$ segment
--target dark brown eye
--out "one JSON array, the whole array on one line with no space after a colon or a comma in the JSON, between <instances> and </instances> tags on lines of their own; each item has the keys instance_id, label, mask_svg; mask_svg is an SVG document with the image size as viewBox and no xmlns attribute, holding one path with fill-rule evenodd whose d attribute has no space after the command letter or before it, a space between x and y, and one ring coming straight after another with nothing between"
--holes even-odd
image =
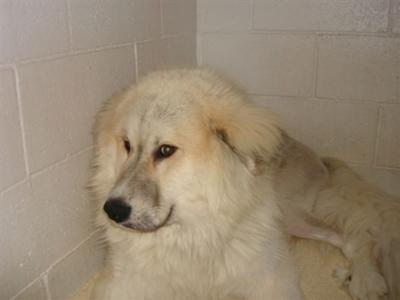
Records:
<instances>
[{"instance_id":1,"label":"dark brown eye","mask_svg":"<svg viewBox=\"0 0 400 300\"><path fill-rule=\"evenodd\" d=\"M170 145L164 144L160 146L155 153L155 159L157 160L161 160L169 157L173 155L177 149L177 147Z\"/></svg>"},{"instance_id":2,"label":"dark brown eye","mask_svg":"<svg viewBox=\"0 0 400 300\"><path fill-rule=\"evenodd\" d=\"M131 146L129 140L126 138L124 138L123 140L125 151L126 149L126 151L128 155L131 151Z\"/></svg>"}]
</instances>

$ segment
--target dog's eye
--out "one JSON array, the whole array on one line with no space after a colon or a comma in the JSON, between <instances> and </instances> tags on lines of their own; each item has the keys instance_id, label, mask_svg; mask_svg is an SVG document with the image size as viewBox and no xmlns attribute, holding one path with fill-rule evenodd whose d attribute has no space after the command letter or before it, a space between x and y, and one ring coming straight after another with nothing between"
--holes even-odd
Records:
<instances>
[{"instance_id":1,"label":"dog's eye","mask_svg":"<svg viewBox=\"0 0 400 300\"><path fill-rule=\"evenodd\" d=\"M169 145L164 144L160 146L155 153L155 159L158 160L164 159L169 157L173 155L177 149L177 147L170 145Z\"/></svg>"},{"instance_id":2,"label":"dog's eye","mask_svg":"<svg viewBox=\"0 0 400 300\"><path fill-rule=\"evenodd\" d=\"M124 138L123 140L125 151L126 149L126 151L128 155L131 151L131 146L129 140L126 138Z\"/></svg>"}]
</instances>

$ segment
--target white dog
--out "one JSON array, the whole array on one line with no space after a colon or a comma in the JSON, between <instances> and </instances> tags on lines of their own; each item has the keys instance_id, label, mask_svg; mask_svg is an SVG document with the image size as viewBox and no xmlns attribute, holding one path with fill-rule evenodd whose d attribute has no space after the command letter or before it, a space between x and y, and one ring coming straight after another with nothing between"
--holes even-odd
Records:
<instances>
[{"instance_id":1,"label":"white dog","mask_svg":"<svg viewBox=\"0 0 400 300\"><path fill-rule=\"evenodd\" d=\"M252 103L233 85L209 71L196 69L158 72L146 77L136 85L108 101L98 115L95 127L95 150L89 186L92 196L98 204L98 224L103 227L109 250L106 270L94 289L92 299L234 300L279 299L303 299L288 248L287 232L304 237L325 240L341 248L352 263L353 269L337 272L348 283L352 296L364 299L376 299L386 293L386 285L374 261L381 261L395 290L396 269L384 258L387 253L393 253L397 222L394 211L397 203L391 202L392 208L386 211L384 229L368 208L364 219L351 215L360 200L347 200L353 196L343 191L342 186L354 181L349 170L332 160L322 160L310 150L287 135L267 110ZM311 212L342 232L341 237L312 216ZM378 242L374 237L381 237L384 247L376 247ZM361 238L360 231L369 233ZM342 168L348 175L341 176Z\"/></svg>"},{"instance_id":2,"label":"white dog","mask_svg":"<svg viewBox=\"0 0 400 300\"><path fill-rule=\"evenodd\" d=\"M281 133L278 126L268 112L245 101L240 93L210 72L181 70L152 74L130 89L109 101L98 115L95 131L95 153L91 183L92 192L99 205L98 223L105 228L105 234L109 245L108 272L95 288L93 299L160 299L164 300L298 299L302 299L296 274L290 257L285 233L280 223L281 217L270 180L267 166L275 154L281 141Z\"/></svg>"}]
</instances>

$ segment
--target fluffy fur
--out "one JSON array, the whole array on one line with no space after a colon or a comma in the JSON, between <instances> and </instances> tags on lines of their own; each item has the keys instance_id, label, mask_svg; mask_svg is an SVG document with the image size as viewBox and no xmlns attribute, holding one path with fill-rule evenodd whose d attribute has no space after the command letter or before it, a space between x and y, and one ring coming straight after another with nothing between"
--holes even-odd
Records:
<instances>
[{"instance_id":1,"label":"fluffy fur","mask_svg":"<svg viewBox=\"0 0 400 300\"><path fill-rule=\"evenodd\" d=\"M95 128L95 149L90 187L93 197L98 203L98 224L104 228L109 248L107 271L95 288L92 299L163 299L167 300L278 299L302 299L297 278L290 256L285 233L281 224L281 216L266 169L280 144L281 132L275 120L267 110L249 103L239 91L212 73L204 70L181 70L155 73L105 104L98 116ZM149 223L160 224L169 212L173 211L165 226L149 232L128 229L109 220L101 209L108 198L123 195L136 214L135 226L146 227ZM161 144L175 145L178 149L173 156L162 161L154 160L154 151ZM152 205L144 187L154 182L158 190L158 205ZM123 139L130 139L132 150L129 156L123 146ZM147 214L146 222L140 217Z\"/></svg>"},{"instance_id":2,"label":"fluffy fur","mask_svg":"<svg viewBox=\"0 0 400 300\"><path fill-rule=\"evenodd\" d=\"M388 299L395 300L400 299L400 200L384 192L365 181L343 162L332 158L323 158L323 163L327 168L330 175L326 185L319 194L314 210L316 215L333 226L337 227L343 234L344 243L342 249L343 253L351 263L351 270L338 270L337 276L342 278L348 286L351 296L355 299L382 299L388 293Z\"/></svg>"},{"instance_id":3,"label":"fluffy fur","mask_svg":"<svg viewBox=\"0 0 400 300\"><path fill-rule=\"evenodd\" d=\"M94 290L92 299L176 299L205 300L302 299L297 277L289 254L286 233L326 241L340 248L351 263L351 270L338 270L337 275L348 287L353 299L380 299L389 290L390 299L399 299L399 223L400 215L399 202L366 183L340 161L319 157L311 150L286 134L272 115L267 110L252 103L231 83L205 69L156 72L146 77L136 85L109 100L98 114L95 126L95 146L89 187L93 198L98 205L97 223L103 228L109 249L106 271ZM133 209L128 223L117 224L109 219L103 211L103 204L113 198L123 199ZM177 152L167 159L158 162L153 154L161 144L177 145ZM133 149L128 153L123 144L128 140Z\"/></svg>"},{"instance_id":4,"label":"fluffy fur","mask_svg":"<svg viewBox=\"0 0 400 300\"><path fill-rule=\"evenodd\" d=\"M288 232L299 237L310 238L325 241L340 248L350 263L350 269L338 269L334 275L346 286L353 299L368 300L388 299L393 300L400 299L400 200L385 193L376 187L368 183L359 176L347 165L343 162L333 158L320 158L311 150L304 145L285 135L277 156L275 166L272 171L273 186L278 195L279 203L284 213ZM324 223L340 232L339 237L326 228Z\"/></svg>"}]
</instances>

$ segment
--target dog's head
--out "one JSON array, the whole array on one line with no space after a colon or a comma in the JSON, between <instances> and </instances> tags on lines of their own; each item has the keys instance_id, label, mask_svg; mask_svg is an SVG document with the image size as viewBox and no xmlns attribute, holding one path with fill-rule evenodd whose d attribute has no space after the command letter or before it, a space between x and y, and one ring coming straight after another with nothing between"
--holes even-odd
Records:
<instances>
[{"instance_id":1,"label":"dog's head","mask_svg":"<svg viewBox=\"0 0 400 300\"><path fill-rule=\"evenodd\" d=\"M99 219L100 224L114 224L144 232L154 231L166 225L173 224L208 222L211 215L215 217L234 217L234 212L227 213L229 207L245 207L251 194L255 178L261 173L274 153L280 141L280 131L274 119L266 109L257 106L245 100L243 94L211 72L204 70L174 70L154 73L146 77L136 85L105 103L104 107L98 114L95 127L95 144L92 173L89 186L93 196L98 201L100 210Z\"/></svg>"}]
</instances>

